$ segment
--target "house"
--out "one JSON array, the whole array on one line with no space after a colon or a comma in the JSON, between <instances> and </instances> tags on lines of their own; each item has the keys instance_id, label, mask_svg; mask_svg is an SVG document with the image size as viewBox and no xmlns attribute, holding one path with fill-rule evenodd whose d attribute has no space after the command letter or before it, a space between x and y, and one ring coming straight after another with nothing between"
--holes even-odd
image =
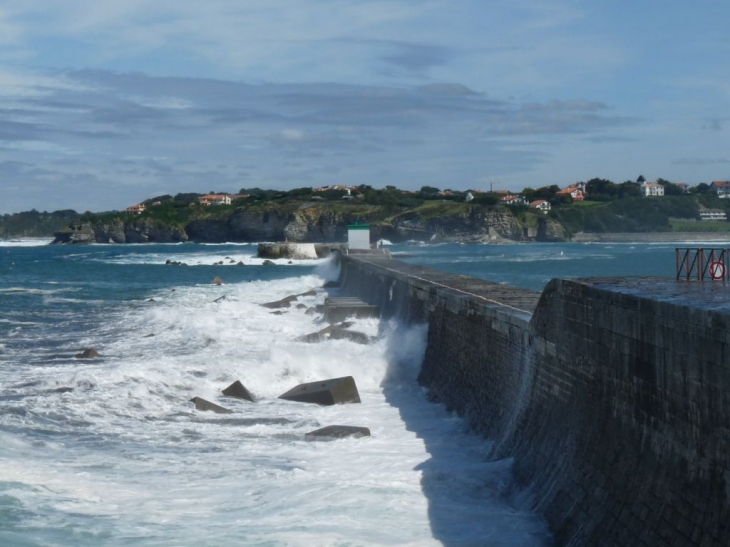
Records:
<instances>
[{"instance_id":1,"label":"house","mask_svg":"<svg viewBox=\"0 0 730 547\"><path fill-rule=\"evenodd\" d=\"M568 195L575 201L582 201L585 199L585 195L584 190L577 185L572 185L558 191L556 194L560 196L564 195Z\"/></svg>"},{"instance_id":2,"label":"house","mask_svg":"<svg viewBox=\"0 0 730 547\"><path fill-rule=\"evenodd\" d=\"M541 210L545 215L551 209L551 205L548 201L540 199L541 200L536 200L529 203L529 207L535 208Z\"/></svg>"},{"instance_id":3,"label":"house","mask_svg":"<svg viewBox=\"0 0 730 547\"><path fill-rule=\"evenodd\" d=\"M650 196L664 196L664 186L656 182L645 182L641 185L645 196L649 197Z\"/></svg>"},{"instance_id":4,"label":"house","mask_svg":"<svg viewBox=\"0 0 730 547\"><path fill-rule=\"evenodd\" d=\"M146 206L143 204L139 204L128 207L125 211L129 214L139 214L143 213L146 209Z\"/></svg>"},{"instance_id":5,"label":"house","mask_svg":"<svg viewBox=\"0 0 730 547\"><path fill-rule=\"evenodd\" d=\"M500 197L499 201L501 205L513 205L520 204L524 203L524 199L519 195L513 195L511 194Z\"/></svg>"},{"instance_id":6,"label":"house","mask_svg":"<svg viewBox=\"0 0 730 547\"><path fill-rule=\"evenodd\" d=\"M726 198L730 197L730 181L713 181L710 185L711 190L720 198Z\"/></svg>"},{"instance_id":7,"label":"house","mask_svg":"<svg viewBox=\"0 0 730 547\"><path fill-rule=\"evenodd\" d=\"M231 205L231 197L226 194L209 194L202 196L198 197L198 202L202 205L206 206L215 205Z\"/></svg>"}]
</instances>

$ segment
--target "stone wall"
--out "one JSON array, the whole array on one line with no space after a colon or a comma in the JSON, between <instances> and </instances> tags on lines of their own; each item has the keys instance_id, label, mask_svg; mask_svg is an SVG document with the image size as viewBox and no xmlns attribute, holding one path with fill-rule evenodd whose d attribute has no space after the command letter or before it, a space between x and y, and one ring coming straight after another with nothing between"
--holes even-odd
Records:
<instances>
[{"instance_id":1,"label":"stone wall","mask_svg":"<svg viewBox=\"0 0 730 547\"><path fill-rule=\"evenodd\" d=\"M548 519L557 545L730 546L730 318L728 289L716 284L680 284L663 280L552 280L542 295L384 259L345 257L343 264L343 290L379 305L384 315L429 322L428 343L419 381L429 389L429 395L465 417L476 431L495 440L492 458L514 457L513 471L519 484L531 495L534 507Z\"/></svg>"}]
</instances>

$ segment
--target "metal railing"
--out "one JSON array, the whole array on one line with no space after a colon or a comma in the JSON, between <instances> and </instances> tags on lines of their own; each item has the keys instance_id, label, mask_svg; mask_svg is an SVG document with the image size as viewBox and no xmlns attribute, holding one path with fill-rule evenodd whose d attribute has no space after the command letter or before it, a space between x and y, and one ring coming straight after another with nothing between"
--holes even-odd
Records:
<instances>
[{"instance_id":1,"label":"metal railing","mask_svg":"<svg viewBox=\"0 0 730 547\"><path fill-rule=\"evenodd\" d=\"M703 281L708 280L725 282L730 281L730 276L728 273L728 262L730 258L730 250L721 248L676 248L676 280L693 281L691 280Z\"/></svg>"}]
</instances>

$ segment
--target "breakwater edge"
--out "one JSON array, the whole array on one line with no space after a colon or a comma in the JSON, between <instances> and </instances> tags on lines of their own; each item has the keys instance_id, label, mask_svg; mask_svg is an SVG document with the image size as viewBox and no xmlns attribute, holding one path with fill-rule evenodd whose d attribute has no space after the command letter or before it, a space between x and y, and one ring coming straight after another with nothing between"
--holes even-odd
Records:
<instances>
[{"instance_id":1,"label":"breakwater edge","mask_svg":"<svg viewBox=\"0 0 730 547\"><path fill-rule=\"evenodd\" d=\"M408 322L428 324L428 337L419 382L428 388L430 396L466 418L474 430L495 441L490 458L514 458L513 472L533 508L546 517L558 545L727 545L730 541L730 446L730 374L728 352L730 312L728 288L720 284L679 284L664 278L610 278L550 281L542 294L392 260L356 257L344 257L341 278L343 290L379 306L384 317L398 317Z\"/></svg>"}]
</instances>

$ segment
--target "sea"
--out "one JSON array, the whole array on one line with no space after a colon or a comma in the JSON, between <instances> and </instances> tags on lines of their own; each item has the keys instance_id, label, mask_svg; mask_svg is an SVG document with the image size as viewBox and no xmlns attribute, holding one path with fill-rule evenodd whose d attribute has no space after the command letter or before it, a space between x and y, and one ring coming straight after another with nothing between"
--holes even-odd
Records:
<instances>
[{"instance_id":1,"label":"sea","mask_svg":"<svg viewBox=\"0 0 730 547\"><path fill-rule=\"evenodd\" d=\"M299 339L326 326L315 307L325 300L323 285L339 276L333 260L276 260L274 265L264 265L254 244L177 244L49 246L47 240L0 240L0 547L160 546L448 546L549 546L552 541L545 521L530 510L530 496L512 487L511 460L489 461L490 441L471 433L462 419L430 401L416 380L425 349L427 326L359 318L352 328L373 338L369 345L334 339L313 345ZM675 244L387 245L397 259L538 291L553 277L657 275L674 277ZM362 403L323 407L282 400L277 397L298 384L343 376L354 377ZM305 440L305 434L330 424L369 427L372 436L315 442ZM224 397L220 391L238 379L255 395L256 403ZM282 313L259 305L314 290ZM229 415L196 410L191 398L201 397L233 411ZM92 347L100 356L91 360L74 356Z\"/></svg>"}]
</instances>

